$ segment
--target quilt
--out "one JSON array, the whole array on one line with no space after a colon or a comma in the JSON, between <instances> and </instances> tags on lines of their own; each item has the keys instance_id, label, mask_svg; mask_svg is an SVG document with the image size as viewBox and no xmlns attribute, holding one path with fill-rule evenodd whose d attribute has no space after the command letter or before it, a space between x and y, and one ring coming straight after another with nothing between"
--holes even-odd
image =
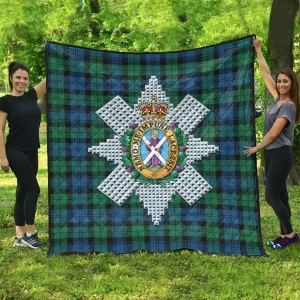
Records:
<instances>
[{"instance_id":1,"label":"quilt","mask_svg":"<svg viewBox=\"0 0 300 300\"><path fill-rule=\"evenodd\" d=\"M141 250L160 252L186 249L230 255L264 255L261 236L257 173L255 156L248 158L243 153L244 146L255 144L254 71L254 53L251 35L239 39L193 50L156 53L135 53L104 51L51 42L46 43L46 61L48 109L47 114L48 138L49 254L98 252L127 253Z\"/></svg>"}]
</instances>

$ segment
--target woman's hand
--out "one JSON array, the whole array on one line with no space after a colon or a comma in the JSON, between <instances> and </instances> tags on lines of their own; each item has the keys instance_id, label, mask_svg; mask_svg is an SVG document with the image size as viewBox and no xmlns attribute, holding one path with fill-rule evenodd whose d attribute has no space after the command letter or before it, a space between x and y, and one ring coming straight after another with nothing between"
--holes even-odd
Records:
<instances>
[{"instance_id":1,"label":"woman's hand","mask_svg":"<svg viewBox=\"0 0 300 300\"><path fill-rule=\"evenodd\" d=\"M245 146L245 148L248 148L242 152L244 152L244 154L245 154L249 157L251 155L259 151L259 148L257 146L253 147Z\"/></svg>"},{"instance_id":2,"label":"woman's hand","mask_svg":"<svg viewBox=\"0 0 300 300\"><path fill-rule=\"evenodd\" d=\"M2 158L1 161L1 169L6 173L10 172L9 171L9 163L7 159L8 158Z\"/></svg>"},{"instance_id":3,"label":"woman's hand","mask_svg":"<svg viewBox=\"0 0 300 300\"><path fill-rule=\"evenodd\" d=\"M254 45L255 49L257 49L261 48L262 41L259 39L255 39L257 38L253 37L253 47Z\"/></svg>"}]
</instances>

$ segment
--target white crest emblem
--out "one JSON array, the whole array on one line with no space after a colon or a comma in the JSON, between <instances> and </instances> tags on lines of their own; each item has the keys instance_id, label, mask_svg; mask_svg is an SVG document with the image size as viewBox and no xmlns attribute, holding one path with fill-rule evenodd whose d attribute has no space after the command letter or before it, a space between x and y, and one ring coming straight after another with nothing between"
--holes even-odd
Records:
<instances>
[{"instance_id":1,"label":"white crest emblem","mask_svg":"<svg viewBox=\"0 0 300 300\"><path fill-rule=\"evenodd\" d=\"M145 208L152 217L153 225L159 225L161 218L176 192L191 206L213 188L192 166L193 162L218 151L218 147L204 142L190 134L209 112L209 109L188 94L174 109L162 87L158 83L156 76L152 76L138 100L138 104L132 108L119 96L115 97L96 112L99 117L117 134L114 138L87 149L90 153L98 155L100 158L104 157L109 161L113 161L117 166L113 171L98 187L99 191L103 193L117 204L121 206L134 191L138 195Z\"/></svg>"}]
</instances>

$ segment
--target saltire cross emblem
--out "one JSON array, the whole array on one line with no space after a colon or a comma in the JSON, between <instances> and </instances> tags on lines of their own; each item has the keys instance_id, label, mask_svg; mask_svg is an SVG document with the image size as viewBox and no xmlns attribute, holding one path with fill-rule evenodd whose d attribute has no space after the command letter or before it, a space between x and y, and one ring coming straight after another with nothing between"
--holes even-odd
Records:
<instances>
[{"instance_id":1,"label":"saltire cross emblem","mask_svg":"<svg viewBox=\"0 0 300 300\"><path fill-rule=\"evenodd\" d=\"M202 156L207 157L220 149L216 146L204 142L199 138L195 138L191 133L205 117L210 110L189 94L174 108L160 85L156 76L152 76L141 95L133 109L119 96L114 98L96 112L99 117L117 134L113 139L109 139L104 143L88 148L89 152L98 156L114 162L117 166L109 176L98 186L98 190L103 193L113 201L120 206L135 192L140 198L152 219L153 225L159 225L161 218L176 192L191 206L212 189L212 186L191 166L195 160L201 160Z\"/></svg>"},{"instance_id":2,"label":"saltire cross emblem","mask_svg":"<svg viewBox=\"0 0 300 300\"><path fill-rule=\"evenodd\" d=\"M148 156L147 156L143 162L145 165L152 159L156 157L164 166L166 163L166 161L158 151L160 151L157 149L160 149L163 145L166 140L166 136L163 137L156 146L155 145L154 147L144 134L143 138L142 138L147 148L148 147L149 147L151 151Z\"/></svg>"}]
</instances>

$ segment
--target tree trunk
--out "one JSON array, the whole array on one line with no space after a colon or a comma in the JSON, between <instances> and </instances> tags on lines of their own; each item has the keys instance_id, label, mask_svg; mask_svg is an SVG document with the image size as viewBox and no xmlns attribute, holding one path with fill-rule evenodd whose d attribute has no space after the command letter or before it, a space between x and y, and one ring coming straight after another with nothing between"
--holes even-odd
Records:
<instances>
[{"instance_id":1,"label":"tree trunk","mask_svg":"<svg viewBox=\"0 0 300 300\"><path fill-rule=\"evenodd\" d=\"M270 17L269 27L268 42L268 54L274 59L274 63L271 67L271 71L274 76L280 69L285 68L293 68L293 48L294 26L296 15L298 11L299 7L299 0L273 0Z\"/></svg>"},{"instance_id":2,"label":"tree trunk","mask_svg":"<svg viewBox=\"0 0 300 300\"><path fill-rule=\"evenodd\" d=\"M273 0L270 17L268 40L268 54L273 60L273 64L270 68L273 76L283 68L293 68L293 42L296 16L299 9L299 0ZM300 180L300 167L295 166L291 172L288 180L289 184L299 184ZM262 182L264 178L264 170L263 165L261 165L259 175L260 182ZM294 151L295 161L299 161L300 152ZM300 137L297 137L295 132L295 139L299 139Z\"/></svg>"},{"instance_id":3,"label":"tree trunk","mask_svg":"<svg viewBox=\"0 0 300 300\"><path fill-rule=\"evenodd\" d=\"M94 13L100 13L101 11L100 7L99 2L98 0L90 0L91 12Z\"/></svg>"},{"instance_id":4,"label":"tree trunk","mask_svg":"<svg viewBox=\"0 0 300 300\"><path fill-rule=\"evenodd\" d=\"M99 25L97 20L93 20L91 16L93 14L97 14L101 12L101 8L98 0L90 0L90 8L88 14L89 12L89 26L88 24L89 30L90 32L93 37L99 37L100 30L99 29Z\"/></svg>"}]
</instances>

